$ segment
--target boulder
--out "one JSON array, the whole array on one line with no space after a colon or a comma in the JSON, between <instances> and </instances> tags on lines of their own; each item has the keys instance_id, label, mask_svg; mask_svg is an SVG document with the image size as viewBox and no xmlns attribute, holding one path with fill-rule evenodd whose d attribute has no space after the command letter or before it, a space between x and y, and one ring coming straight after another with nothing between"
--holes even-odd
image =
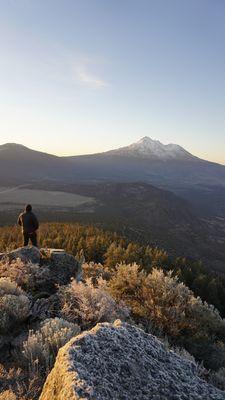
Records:
<instances>
[{"instance_id":1,"label":"boulder","mask_svg":"<svg viewBox=\"0 0 225 400\"><path fill-rule=\"evenodd\" d=\"M63 249L59 249L47 248L48 249L42 248L40 251L42 255L48 259L50 263L57 267L65 266L65 264L70 264L74 265L74 261L76 261L73 255L69 254L64 250Z\"/></svg>"},{"instance_id":2,"label":"boulder","mask_svg":"<svg viewBox=\"0 0 225 400\"><path fill-rule=\"evenodd\" d=\"M51 271L55 278L57 284L62 285L67 284L71 278L76 278L76 279L80 276L81 264L77 261L73 255L67 253L62 249L46 249L42 248L44 249L40 249L41 254L43 258L45 264L49 265Z\"/></svg>"},{"instance_id":3,"label":"boulder","mask_svg":"<svg viewBox=\"0 0 225 400\"><path fill-rule=\"evenodd\" d=\"M92 330L83 333L69 341L65 346L60 349L54 367L50 373L43 388L40 400L88 400L186 400L225 400L225 393L207 383L198 377L196 365L192 361L185 360L171 351L167 351L161 342L151 335L134 326L115 321L114 324L105 323L96 325Z\"/></svg>"},{"instance_id":4,"label":"boulder","mask_svg":"<svg viewBox=\"0 0 225 400\"><path fill-rule=\"evenodd\" d=\"M18 258L22 260L24 263L28 263L30 262L34 264L40 264L40 257L41 259L40 251L37 247L31 246L27 246L25 247L21 247L15 250L5 253L4 256L9 259L10 262Z\"/></svg>"}]
</instances>

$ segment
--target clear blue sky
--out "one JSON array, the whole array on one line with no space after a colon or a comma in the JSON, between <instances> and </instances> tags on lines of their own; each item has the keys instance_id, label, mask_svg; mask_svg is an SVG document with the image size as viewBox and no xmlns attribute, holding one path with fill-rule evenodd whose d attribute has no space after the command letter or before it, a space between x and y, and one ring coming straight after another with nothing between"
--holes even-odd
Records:
<instances>
[{"instance_id":1,"label":"clear blue sky","mask_svg":"<svg viewBox=\"0 0 225 400\"><path fill-rule=\"evenodd\" d=\"M0 143L11 142L21 143L30 147L56 154L81 154L106 150L131 143L147 135L166 143L172 142L180 144L198 156L225 163L225 0L28 0L0 0Z\"/></svg>"}]
</instances>

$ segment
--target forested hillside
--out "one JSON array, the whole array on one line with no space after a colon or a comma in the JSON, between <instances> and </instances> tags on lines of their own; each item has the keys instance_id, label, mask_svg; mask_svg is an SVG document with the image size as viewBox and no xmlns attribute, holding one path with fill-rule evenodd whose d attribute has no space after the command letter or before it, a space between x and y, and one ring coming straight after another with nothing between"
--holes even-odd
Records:
<instances>
[{"instance_id":1,"label":"forested hillside","mask_svg":"<svg viewBox=\"0 0 225 400\"><path fill-rule=\"evenodd\" d=\"M184 283L193 291L196 296L200 296L202 300L214 305L220 312L223 317L225 316L225 276L219 275L208 270L202 263L197 260L187 259L183 257L173 258L165 250L135 242L131 242L125 237L123 237L114 232L105 231L99 228L92 226L88 226L75 223L46 223L41 225L39 236L40 247L44 247L63 248L68 252L76 256L82 251L87 262L101 263L104 269L114 269L116 265L121 263L130 264L135 263L149 273L153 267L161 268L165 271L173 270L173 275L178 276L179 280ZM21 245L21 235L18 227L0 227L0 252L17 248Z\"/></svg>"}]
</instances>

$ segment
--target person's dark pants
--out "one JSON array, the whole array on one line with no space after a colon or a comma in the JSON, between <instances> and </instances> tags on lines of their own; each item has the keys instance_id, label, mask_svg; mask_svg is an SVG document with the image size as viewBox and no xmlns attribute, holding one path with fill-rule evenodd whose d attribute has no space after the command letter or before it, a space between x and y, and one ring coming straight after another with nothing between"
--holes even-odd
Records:
<instances>
[{"instance_id":1,"label":"person's dark pants","mask_svg":"<svg viewBox=\"0 0 225 400\"><path fill-rule=\"evenodd\" d=\"M25 233L24 231L23 235L24 241L24 246L28 246L29 240L31 241L32 245L38 247L37 242L37 236L36 232L32 233Z\"/></svg>"}]
</instances>

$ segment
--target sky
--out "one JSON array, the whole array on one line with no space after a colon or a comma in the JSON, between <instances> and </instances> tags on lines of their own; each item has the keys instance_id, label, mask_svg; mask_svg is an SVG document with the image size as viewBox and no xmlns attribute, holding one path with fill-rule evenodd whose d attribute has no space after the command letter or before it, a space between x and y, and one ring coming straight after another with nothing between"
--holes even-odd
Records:
<instances>
[{"instance_id":1,"label":"sky","mask_svg":"<svg viewBox=\"0 0 225 400\"><path fill-rule=\"evenodd\" d=\"M178 143L199 157L225 164L225 0L32 0L0 0L0 144L11 142L21 143L31 148L59 155L73 155L99 152L127 145L147 135L164 143Z\"/></svg>"}]
</instances>

